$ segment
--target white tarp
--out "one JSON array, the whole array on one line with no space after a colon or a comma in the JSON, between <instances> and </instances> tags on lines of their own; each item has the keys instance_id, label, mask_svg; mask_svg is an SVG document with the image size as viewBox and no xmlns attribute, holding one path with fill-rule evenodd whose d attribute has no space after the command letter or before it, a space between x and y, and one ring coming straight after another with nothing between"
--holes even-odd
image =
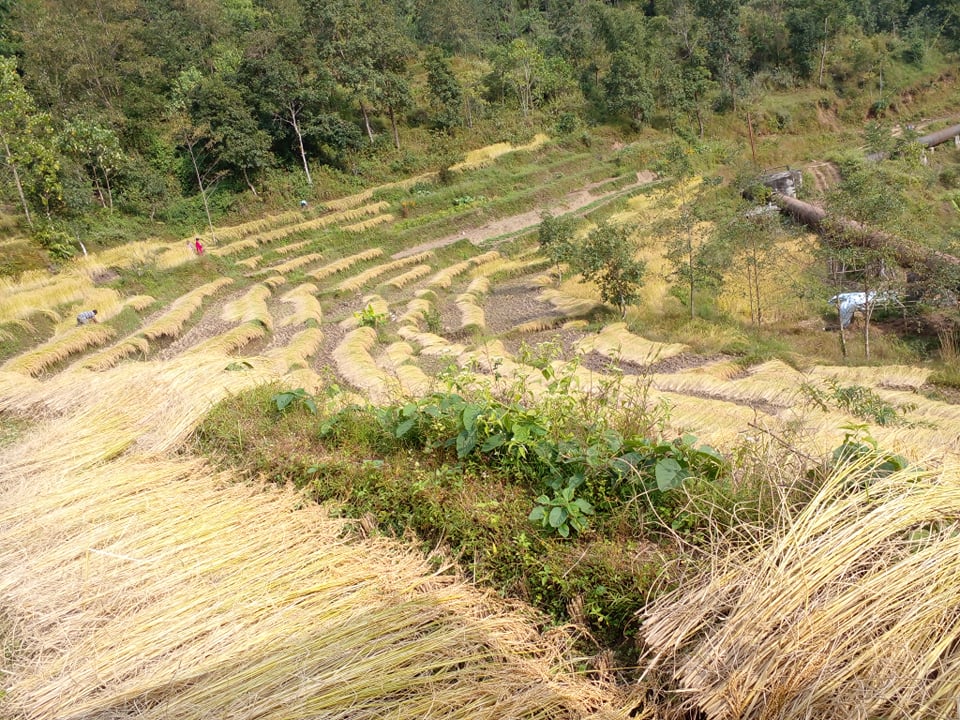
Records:
<instances>
[{"instance_id":1,"label":"white tarp","mask_svg":"<svg viewBox=\"0 0 960 720\"><path fill-rule=\"evenodd\" d=\"M872 307L878 303L898 302L895 293L868 291L870 292L851 292L838 294L830 298L829 303L838 307L841 327L845 327L850 324L856 311L866 312L868 306Z\"/></svg>"}]
</instances>

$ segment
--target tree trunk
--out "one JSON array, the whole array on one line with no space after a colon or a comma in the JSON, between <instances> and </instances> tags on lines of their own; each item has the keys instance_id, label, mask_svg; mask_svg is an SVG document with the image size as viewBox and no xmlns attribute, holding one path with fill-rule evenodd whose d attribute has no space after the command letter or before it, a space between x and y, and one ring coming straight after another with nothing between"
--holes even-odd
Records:
<instances>
[{"instance_id":1,"label":"tree trunk","mask_svg":"<svg viewBox=\"0 0 960 720\"><path fill-rule=\"evenodd\" d=\"M824 17L824 36L821 48L820 61L819 65L818 86L823 87L823 77L825 69L825 58L827 50L828 17Z\"/></svg>"},{"instance_id":2,"label":"tree trunk","mask_svg":"<svg viewBox=\"0 0 960 720\"><path fill-rule=\"evenodd\" d=\"M374 135L372 129L370 125L368 113L364 103L360 99L359 105L362 115L364 122L365 128L368 135L369 140L372 144L374 141Z\"/></svg>"},{"instance_id":3,"label":"tree trunk","mask_svg":"<svg viewBox=\"0 0 960 720\"><path fill-rule=\"evenodd\" d=\"M107 193L108 202L108 206L111 211L113 210L112 188L109 179L109 175L108 171L104 170L104 176Z\"/></svg>"},{"instance_id":4,"label":"tree trunk","mask_svg":"<svg viewBox=\"0 0 960 720\"><path fill-rule=\"evenodd\" d=\"M922 247L881 231L869 229L855 221L840 219L835 221L837 227L842 230L842 237L833 236L828 239L832 244L842 247L853 245L872 249L889 251L900 266L907 268L919 268L935 271L941 270L944 264L960 267L960 258L951 254ZM824 209L774 191L771 195L772 201L799 221L818 231L825 231L824 222L827 216Z\"/></svg>"},{"instance_id":5,"label":"tree trunk","mask_svg":"<svg viewBox=\"0 0 960 720\"><path fill-rule=\"evenodd\" d=\"M396 121L394 108L391 103L388 107L388 112L391 123L395 147L398 150L400 150L400 140Z\"/></svg>"},{"instance_id":6,"label":"tree trunk","mask_svg":"<svg viewBox=\"0 0 960 720\"><path fill-rule=\"evenodd\" d=\"M259 197L258 193L253 185L250 180L245 166L242 170L244 179L249 188L255 197Z\"/></svg>"},{"instance_id":7,"label":"tree trunk","mask_svg":"<svg viewBox=\"0 0 960 720\"><path fill-rule=\"evenodd\" d=\"M12 154L5 138L3 138L3 145L6 157L7 164L11 168L17 190L25 215L29 227L33 228L33 223L29 208L19 175L17 167L12 158Z\"/></svg>"},{"instance_id":8,"label":"tree trunk","mask_svg":"<svg viewBox=\"0 0 960 720\"><path fill-rule=\"evenodd\" d=\"M211 236L214 241L216 241L215 232L210 211L206 192L194 150L194 146L191 142L188 146L189 151L201 194Z\"/></svg>"},{"instance_id":9,"label":"tree trunk","mask_svg":"<svg viewBox=\"0 0 960 720\"><path fill-rule=\"evenodd\" d=\"M291 125L298 139L299 148L308 185L312 187L312 179L310 173L301 131L297 120L296 109L291 103L288 109L290 110L291 118Z\"/></svg>"}]
</instances>

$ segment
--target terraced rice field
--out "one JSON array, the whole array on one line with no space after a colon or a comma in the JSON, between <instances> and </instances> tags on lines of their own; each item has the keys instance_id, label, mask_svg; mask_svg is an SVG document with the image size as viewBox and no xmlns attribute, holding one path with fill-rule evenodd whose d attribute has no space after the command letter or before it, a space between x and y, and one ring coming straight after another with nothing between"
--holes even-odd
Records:
<instances>
[{"instance_id":1,"label":"terraced rice field","mask_svg":"<svg viewBox=\"0 0 960 720\"><path fill-rule=\"evenodd\" d=\"M2 709L9 718L279 718L350 717L539 718L626 717L639 703L600 681L586 681L566 664L564 632L540 634L531 618L449 575L434 573L417 553L383 540L356 538L318 507L304 508L292 492L247 487L184 452L184 443L207 411L225 396L270 381L315 392L334 381L375 403L431 390L438 362L452 362L481 382L521 377L531 390L544 381L540 369L525 363L517 346L552 341L568 353L557 368L576 356L574 392L592 392L621 371L624 393L669 405L671 427L724 449L753 435L802 425L810 453L825 453L841 439L840 427L859 419L801 403L801 385L829 378L869 385L888 402L913 405L910 427L869 428L883 446L913 457L960 454L960 407L923 398L911 391L926 380L917 368L809 368L804 373L776 361L743 370L728 359L695 358L684 344L653 342L617 323L589 331L584 321L600 304L566 283L557 288L536 254L505 255L479 240L469 257L447 262L427 250L391 259L374 246L344 257L304 233L345 226L362 235L385 208L367 195L330 204L330 213L309 217L294 213L223 230L210 254L235 266L247 284L226 277L191 288L149 315L152 299L98 287L97 274L138 263L163 271L198 261L182 243L141 243L93 258L54 278L37 273L0 287L0 321L25 324L38 312L54 321L53 336L0 365L0 410L30 418L30 431L0 452L0 613L15 641ZM138 328L118 338L109 325L75 326L73 315L96 302L105 321L128 309L141 315ZM269 246L284 258L268 265L259 253ZM374 328L362 323L371 313L379 319Z\"/></svg>"}]
</instances>

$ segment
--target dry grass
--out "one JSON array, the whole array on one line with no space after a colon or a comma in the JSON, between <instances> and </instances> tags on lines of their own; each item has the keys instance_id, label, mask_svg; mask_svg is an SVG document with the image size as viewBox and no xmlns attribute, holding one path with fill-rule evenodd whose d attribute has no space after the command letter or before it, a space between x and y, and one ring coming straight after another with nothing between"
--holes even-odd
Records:
<instances>
[{"instance_id":1,"label":"dry grass","mask_svg":"<svg viewBox=\"0 0 960 720\"><path fill-rule=\"evenodd\" d=\"M850 468L834 475L808 505L757 544L739 548L718 543L710 572L656 602L643 625L643 637L677 678L690 705L701 708L710 718L898 717L923 719L954 717L960 688L960 476L955 466L935 471L910 470L862 484Z\"/></svg>"},{"instance_id":2,"label":"dry grass","mask_svg":"<svg viewBox=\"0 0 960 720\"><path fill-rule=\"evenodd\" d=\"M321 280L344 271L356 264L382 256L384 251L380 248L369 248L369 249L347 257L339 259L307 273L310 276L317 280Z\"/></svg>"},{"instance_id":3,"label":"dry grass","mask_svg":"<svg viewBox=\"0 0 960 720\"><path fill-rule=\"evenodd\" d=\"M423 252L369 268L364 271L342 281L336 288L341 292L357 292L373 280L384 275L409 266L419 264L433 257L433 252Z\"/></svg>"}]
</instances>

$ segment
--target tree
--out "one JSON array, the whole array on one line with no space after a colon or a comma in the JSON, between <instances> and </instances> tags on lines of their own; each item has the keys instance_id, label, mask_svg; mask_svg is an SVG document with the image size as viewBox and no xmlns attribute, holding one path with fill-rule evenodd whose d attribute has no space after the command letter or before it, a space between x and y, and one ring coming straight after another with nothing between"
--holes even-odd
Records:
<instances>
[{"instance_id":1,"label":"tree","mask_svg":"<svg viewBox=\"0 0 960 720\"><path fill-rule=\"evenodd\" d=\"M50 117L45 113L38 112L33 99L24 87L16 68L16 61L11 58L0 58L0 149L29 227L34 227L30 200L38 199L49 217L52 199L61 197L59 175L59 162L54 149L54 137Z\"/></svg>"},{"instance_id":2,"label":"tree","mask_svg":"<svg viewBox=\"0 0 960 720\"><path fill-rule=\"evenodd\" d=\"M494 72L502 84L503 89L512 92L516 97L525 118L538 105L543 96L543 82L547 69L547 62L540 50L523 39L515 39L507 48L499 49L494 58Z\"/></svg>"},{"instance_id":3,"label":"tree","mask_svg":"<svg viewBox=\"0 0 960 720\"><path fill-rule=\"evenodd\" d=\"M762 290L764 286L762 280L777 269L777 242L781 229L778 210L767 203L769 189L762 186L752 193L754 203L741 205L728 222L718 225L715 232L715 238L718 244L728 251L729 259L735 264L738 273L742 272L746 279L751 323L759 327L763 324L766 299Z\"/></svg>"},{"instance_id":4,"label":"tree","mask_svg":"<svg viewBox=\"0 0 960 720\"><path fill-rule=\"evenodd\" d=\"M240 72L247 86L258 102L262 111L269 114L277 125L284 126L292 133L295 151L302 165L307 184L313 185L307 154L307 136L310 123L321 114L331 90L330 76L320 63L312 45L304 37L302 28L297 25L296 19L280 18L275 27L263 32L251 46L240 68Z\"/></svg>"},{"instance_id":5,"label":"tree","mask_svg":"<svg viewBox=\"0 0 960 720\"><path fill-rule=\"evenodd\" d=\"M191 112L195 122L208 127L218 155L223 163L242 176L244 181L253 194L258 195L250 175L271 165L270 136L259 124L244 99L241 89L216 76L202 79L192 93Z\"/></svg>"},{"instance_id":6,"label":"tree","mask_svg":"<svg viewBox=\"0 0 960 720\"><path fill-rule=\"evenodd\" d=\"M829 235L836 267L842 268L843 273L838 279L838 285L851 284L863 293L863 344L865 357L870 358L870 322L876 304L890 293L898 282L892 248L881 246L872 247L856 241L855 234L879 230L900 234L905 233L905 204L901 190L885 180L876 165L867 165L861 158L843 162L841 169L842 180L828 195L826 200L827 214L823 226ZM841 321L841 343L845 345L842 335L844 327Z\"/></svg>"},{"instance_id":7,"label":"tree","mask_svg":"<svg viewBox=\"0 0 960 720\"><path fill-rule=\"evenodd\" d=\"M695 232L695 218L687 189L687 185L693 176L692 148L680 142L673 142L666 150L660 165L660 170L671 175L678 189L680 200L677 218L673 226L673 237L668 241L666 257L673 269L672 276L684 283L688 289L688 302L691 320L696 317L695 294L698 286L716 283L718 271L704 258L704 248L706 244L706 237Z\"/></svg>"},{"instance_id":8,"label":"tree","mask_svg":"<svg viewBox=\"0 0 960 720\"><path fill-rule=\"evenodd\" d=\"M603 221L588 234L576 257L575 264L584 282L595 282L603 302L615 305L625 318L627 306L635 303L638 298L646 268L645 262L635 258L635 248L630 239L630 227L612 225Z\"/></svg>"},{"instance_id":9,"label":"tree","mask_svg":"<svg viewBox=\"0 0 960 720\"><path fill-rule=\"evenodd\" d=\"M538 232L538 240L541 250L557 268L558 282L562 282L562 265L574 261L577 256L578 249L575 243L575 223L572 218L565 216L554 217L549 211L544 211L541 215L541 222Z\"/></svg>"},{"instance_id":10,"label":"tree","mask_svg":"<svg viewBox=\"0 0 960 720\"><path fill-rule=\"evenodd\" d=\"M66 124L63 134L63 143L68 154L72 156L88 175L102 207L113 210L113 193L112 180L124 164L126 159L116 134L113 130L98 123L81 117L77 117Z\"/></svg>"},{"instance_id":11,"label":"tree","mask_svg":"<svg viewBox=\"0 0 960 720\"><path fill-rule=\"evenodd\" d=\"M434 48L428 51L425 60L428 88L433 116L433 125L438 129L448 132L453 128L462 124L462 111L464 100L464 93L447 60L439 49Z\"/></svg>"}]
</instances>

